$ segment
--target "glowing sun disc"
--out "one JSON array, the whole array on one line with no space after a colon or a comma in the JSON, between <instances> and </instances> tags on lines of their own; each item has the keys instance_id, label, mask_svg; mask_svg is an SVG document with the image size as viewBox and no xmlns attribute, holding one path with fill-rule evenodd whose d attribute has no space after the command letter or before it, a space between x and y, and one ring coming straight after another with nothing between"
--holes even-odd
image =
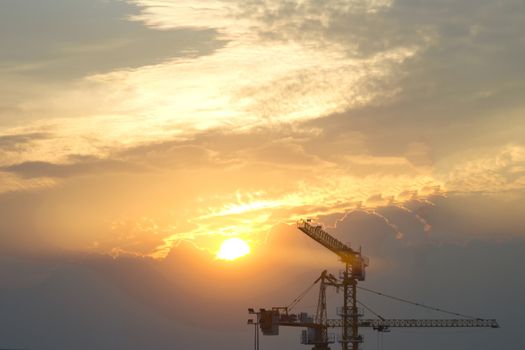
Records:
<instances>
[{"instance_id":1,"label":"glowing sun disc","mask_svg":"<svg viewBox=\"0 0 525 350\"><path fill-rule=\"evenodd\" d=\"M221 246L217 254L217 258L224 260L234 260L250 253L250 247L246 242L241 239L237 238L231 238L224 241Z\"/></svg>"}]
</instances>

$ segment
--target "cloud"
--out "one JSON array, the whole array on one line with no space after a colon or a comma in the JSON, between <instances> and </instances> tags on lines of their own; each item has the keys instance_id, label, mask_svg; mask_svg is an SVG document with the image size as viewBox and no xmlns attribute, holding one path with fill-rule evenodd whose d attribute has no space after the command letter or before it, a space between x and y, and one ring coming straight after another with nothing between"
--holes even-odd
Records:
<instances>
[{"instance_id":1,"label":"cloud","mask_svg":"<svg viewBox=\"0 0 525 350\"><path fill-rule=\"evenodd\" d=\"M278 223L291 223L300 218L332 215L337 219L350 212L361 211L387 224L398 238L420 237L404 231L402 223L409 219L419 223L423 236L434 233L434 227L441 227L423 215L427 209L414 208L411 203L432 203L436 197L449 196L466 186L439 176L438 167L415 164L401 155L388 157L365 155L357 137L355 155L336 152L343 144L339 138L331 139L329 130L288 125L271 129L260 128L241 133L218 129L202 132L191 138L109 149L107 159L88 156L69 156L66 163L26 162L2 167L4 172L17 175L26 180L55 178L62 186L34 193L35 198L45 198L47 207L43 225L40 214L32 219L41 222L39 232L51 241L60 241L70 230L80 233L65 245L76 249L108 253L114 255L125 254L163 257L181 241L188 240L214 254L215 246L223 237L237 235L262 244L268 232ZM519 181L519 148L510 148L498 157L479 164L493 164L497 168L473 166L462 160L449 160L458 166L465 166L480 172L475 178L480 187L489 185L480 174L490 177L508 168ZM458 232L457 241L473 236L492 237L490 233L475 234L464 231ZM443 174L461 174L465 180L471 177L468 172L460 170L450 173L449 165L442 165ZM519 235L520 229L514 223L505 230L511 238ZM466 155L470 162L479 162L471 155ZM69 203L64 213L61 203ZM85 200L75 203L79 195ZM449 235L439 236L443 239L450 239ZM88 227L81 230L78 225Z\"/></svg>"},{"instance_id":2,"label":"cloud","mask_svg":"<svg viewBox=\"0 0 525 350\"><path fill-rule=\"evenodd\" d=\"M233 264L218 261L188 244L182 244L173 250L168 258L161 261L132 257L109 258L104 256L83 254L37 255L30 257L2 257L0 266L0 309L5 316L2 326L4 343L49 349L66 348L80 343L104 349L120 345L133 350L153 345L160 350L181 346L231 348L232 341L249 346L253 341L253 333L246 328L246 308L285 305L292 301L326 269L335 274L341 265L336 256L294 228L280 227L273 232L269 243L246 258ZM488 330L448 331L421 330L411 335L413 341L406 346L407 332L393 330L384 340L391 346L404 345L410 349L426 348L437 349L446 344L487 349L499 344L508 344L508 349L520 349L520 307L525 286L520 278L508 278L508 274L518 274L523 262L524 240L494 243L475 241L463 245L441 244L410 245L404 240L395 239L389 229L376 217L362 213L354 213L329 232L345 239L365 238L369 244L363 246L363 252L372 258L367 274L366 287L415 301L485 318L495 317L504 327L496 331ZM409 307L360 291L359 300L386 318L439 318L440 315ZM295 333L282 328L280 337L262 337L261 342L266 346L302 349ZM315 313L318 292L313 288L293 311ZM327 299L329 318L336 318L335 311L343 296L328 291ZM367 336L367 344L374 345L374 336ZM42 323L42 310L46 311L46 321ZM419 230L419 223L411 222L415 230ZM101 328L94 339L92 331ZM279 273L266 273L277 269ZM429 343L429 338L439 341ZM36 326L25 329L28 324ZM213 317L202 317L204 313Z\"/></svg>"},{"instance_id":3,"label":"cloud","mask_svg":"<svg viewBox=\"0 0 525 350\"><path fill-rule=\"evenodd\" d=\"M508 145L499 149L492 149L481 156L473 157L467 152L464 154L459 153L448 159L444 159L440 165L444 167L453 163L452 169L448 170L446 176L451 190L461 192L494 192L494 193L506 191L521 190L525 187L525 148L517 145Z\"/></svg>"},{"instance_id":4,"label":"cloud","mask_svg":"<svg viewBox=\"0 0 525 350\"><path fill-rule=\"evenodd\" d=\"M190 168L227 165L227 158L225 162L221 162L221 156L226 157L217 153L214 149L210 149L205 145L192 141L169 140L164 142L151 143L127 148L117 152L118 156L124 159L141 163L145 163L158 168L171 170L181 168Z\"/></svg>"},{"instance_id":5,"label":"cloud","mask_svg":"<svg viewBox=\"0 0 525 350\"><path fill-rule=\"evenodd\" d=\"M173 344L191 346L193 340L185 335L190 328L180 322L169 320L130 297L127 291L123 291L113 284L108 282L100 273L95 272L96 263L76 263L64 258L46 259L33 259L13 258L2 256L0 274L4 277L9 277L10 283L0 285L0 294L2 298L0 305L2 312L9 314L9 322L2 320L2 343L6 346L48 349L63 349L71 347L79 349L88 349L94 347L101 349L110 349L116 346L129 349L153 346L159 349L170 349ZM45 321L41 318L43 314L47 315Z\"/></svg>"},{"instance_id":6,"label":"cloud","mask_svg":"<svg viewBox=\"0 0 525 350\"><path fill-rule=\"evenodd\" d=\"M53 139L53 135L45 132L34 132L9 133L0 136L0 167L11 164L15 162L18 162L28 154L33 153L35 145Z\"/></svg>"},{"instance_id":7,"label":"cloud","mask_svg":"<svg viewBox=\"0 0 525 350\"><path fill-rule=\"evenodd\" d=\"M34 132L36 133L15 134L11 135L0 135L0 152L11 151L21 146L27 145L27 144L33 142L31 141L38 140L48 138L52 135L44 133Z\"/></svg>"},{"instance_id":8,"label":"cloud","mask_svg":"<svg viewBox=\"0 0 525 350\"><path fill-rule=\"evenodd\" d=\"M403 220L397 221L391 217L393 211L406 216L419 223L423 235L432 234L436 225L410 203L432 203L435 196L451 196L450 190L466 187L436 176L436 169L427 165L415 165L403 156L391 157L364 155L360 149L355 156L335 152L342 144L337 138L331 143L322 129L300 128L296 127L261 128L242 133L220 130L206 131L185 140L178 139L111 150L108 157L70 156L67 163L27 162L4 167L2 171L18 175L24 179L52 178L61 181L62 187L34 194L35 198L46 198L48 207L42 236L53 230L48 237L51 241L60 240L69 230L83 232L66 244L76 249L103 252L114 255L133 254L163 257L181 241L189 240L212 253L217 242L224 237L237 235L261 244L272 227L279 223L291 223L300 218L332 215L340 217L349 212L362 211L387 224L398 238L408 237L403 227ZM500 164L519 172L519 150L515 148L512 157L503 155L490 163L499 164L497 169L467 166L462 160L454 163L476 169L487 175L501 172ZM519 228L505 228L511 238L519 234ZM74 226L83 225L98 232L89 233ZM471 236L462 230L457 239L461 240ZM480 187L489 184L480 182L482 178L479 174L476 179ZM65 213L60 207L64 201L69 204ZM84 197L83 203L75 203L78 196ZM76 225L63 217L75 218ZM87 223L95 218L95 225ZM468 174L458 169L457 174ZM482 233L483 238L492 236Z\"/></svg>"},{"instance_id":9,"label":"cloud","mask_svg":"<svg viewBox=\"0 0 525 350\"><path fill-rule=\"evenodd\" d=\"M151 35L174 35L174 30L187 39L207 26L222 44L205 54L182 56L132 68L112 67L79 80L40 86L19 80L17 88L30 90L26 95L17 95L7 106L28 126L4 127L2 142L10 154L2 159L1 191L41 188L34 195L52 202L42 233L53 228L61 239L69 232L82 232L64 245L75 249L163 256L182 239L198 241L211 250L210 237L241 234L260 242L276 223L289 223L302 216L340 215L360 209L402 232L403 220L396 222L389 217L391 210L407 213L425 229L425 218L407 206L409 202L455 193L518 191L523 187L521 153L523 132L520 73L522 68L510 59L521 51L519 39L514 46L490 40L504 23L518 20L510 9L520 5L510 0L495 8L490 3L449 3L426 5L405 1L250 2L246 3L215 1L200 4L166 1L134 1L138 11L126 19L134 26L146 25ZM96 41L103 46L69 47L72 53L104 49L105 42ZM69 216L98 232L89 234L64 218ZM487 68L503 69L503 62L509 63L502 78ZM89 198L77 204L78 195ZM192 44L203 45L200 36ZM514 28L505 31L514 38ZM36 137L40 131L49 137ZM118 13L128 13L119 6Z\"/></svg>"},{"instance_id":10,"label":"cloud","mask_svg":"<svg viewBox=\"0 0 525 350\"><path fill-rule=\"evenodd\" d=\"M227 132L205 132L192 139L114 149L106 159L89 156L69 156L64 163L33 161L4 166L3 173L18 175L23 181L52 178L61 185L54 188L45 187L40 191L31 192L32 199L24 200L25 205L13 206L28 216L26 222L38 226L38 233L48 240L73 249L103 252L147 255L162 257L181 240L189 240L212 251L216 242L225 236L240 235L258 242L264 241L267 232L277 223L291 223L300 217L340 213L359 206L370 208L385 205L372 199L379 195L392 201L404 201L406 196L403 191L412 193L411 198L425 197L435 192L425 189L440 185L427 173L421 172L402 159L353 158L350 164L325 160L316 153L307 151L307 145L320 135L308 130L283 128L242 134ZM6 218L5 233L10 235L18 232L16 223ZM5 195L5 205L25 196ZM46 201L45 208L33 207L32 202ZM364 170L357 171L354 165L359 160ZM63 239L70 232L76 233L68 239ZM26 240L20 240L20 245L26 248ZM144 227L143 222L152 222Z\"/></svg>"},{"instance_id":11,"label":"cloud","mask_svg":"<svg viewBox=\"0 0 525 350\"><path fill-rule=\"evenodd\" d=\"M0 55L0 72L8 77L26 77L47 81L76 79L96 73L111 71L119 68L136 67L158 63L174 57L193 57L209 54L224 44L216 38L216 33L208 28L190 30L181 28L171 31L157 31L143 26L138 23L125 20L126 17L137 13L137 8L123 1L89 1L83 0L74 2L61 0L48 2L34 1L22 2L9 0L3 2L0 17L1 26L0 36L4 49ZM33 13L39 13L38 19L34 17Z\"/></svg>"},{"instance_id":12,"label":"cloud","mask_svg":"<svg viewBox=\"0 0 525 350\"><path fill-rule=\"evenodd\" d=\"M259 29L268 33L266 40L300 42L323 47L336 44L346 49L349 57L368 56L402 47L418 48L396 68L394 74L399 79L393 83L396 93L393 98L383 100L383 104L367 103L361 106L348 107L347 111L335 115L328 120L314 120L315 125L327 129L333 126L340 133L354 130L366 133L369 152L384 155L412 151L415 143L432 152L433 156L454 153L459 148L477 147L480 143L498 146L508 142L521 143L523 104L520 98L524 90L522 78L524 71L519 61L525 49L520 37L520 25L523 11L515 11L524 5L512 0L495 5L489 2L442 2L430 5L411 1L386 2L378 11L366 10L373 2L352 2L328 1L321 4L314 1L270 2L254 2L245 11L260 21ZM481 135L483 140L467 135Z\"/></svg>"},{"instance_id":13,"label":"cloud","mask_svg":"<svg viewBox=\"0 0 525 350\"><path fill-rule=\"evenodd\" d=\"M0 171L2 171L16 174L24 178L36 178L40 177L59 178L65 178L74 176L95 174L95 173L136 172L145 171L144 167L122 161L109 159L101 159L89 157L69 157L73 162L65 164L58 164L40 161L30 161L18 164L0 167Z\"/></svg>"}]
</instances>

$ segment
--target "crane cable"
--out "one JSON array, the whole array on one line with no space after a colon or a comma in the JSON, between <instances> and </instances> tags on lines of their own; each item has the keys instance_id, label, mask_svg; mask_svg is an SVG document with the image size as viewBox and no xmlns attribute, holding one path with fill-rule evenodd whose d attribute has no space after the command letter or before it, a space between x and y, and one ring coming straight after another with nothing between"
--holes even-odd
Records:
<instances>
[{"instance_id":1,"label":"crane cable","mask_svg":"<svg viewBox=\"0 0 525 350\"><path fill-rule=\"evenodd\" d=\"M373 315L377 317L381 320L384 321L385 319L380 315L367 306L363 303L358 300L355 301L368 311L372 313Z\"/></svg>"},{"instance_id":2,"label":"crane cable","mask_svg":"<svg viewBox=\"0 0 525 350\"><path fill-rule=\"evenodd\" d=\"M384 346L384 341L383 337L384 333L382 332L377 332L377 349L379 350L383 350Z\"/></svg>"},{"instance_id":3,"label":"crane cable","mask_svg":"<svg viewBox=\"0 0 525 350\"><path fill-rule=\"evenodd\" d=\"M403 302L431 310L448 314L465 318L470 319L477 319L479 320L480 318L454 312L449 311L435 307L426 305L424 304L413 302L408 300L393 296L389 295L376 291L362 287L358 286L357 288L362 290L392 299L398 301Z\"/></svg>"},{"instance_id":4,"label":"crane cable","mask_svg":"<svg viewBox=\"0 0 525 350\"><path fill-rule=\"evenodd\" d=\"M298 296L287 306L286 307L288 311L292 310L301 300L314 286L318 283L319 279L313 283L305 290Z\"/></svg>"}]
</instances>

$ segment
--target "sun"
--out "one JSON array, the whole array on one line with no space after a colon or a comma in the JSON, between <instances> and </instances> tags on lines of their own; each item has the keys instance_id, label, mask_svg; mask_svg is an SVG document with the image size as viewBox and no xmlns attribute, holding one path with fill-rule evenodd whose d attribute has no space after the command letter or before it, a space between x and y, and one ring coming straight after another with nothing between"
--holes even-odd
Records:
<instances>
[{"instance_id":1,"label":"sun","mask_svg":"<svg viewBox=\"0 0 525 350\"><path fill-rule=\"evenodd\" d=\"M224 260L228 260L231 261L244 256L250 253L250 246L246 242L241 239L237 238L231 238L224 241L221 246L217 254L217 258Z\"/></svg>"}]
</instances>

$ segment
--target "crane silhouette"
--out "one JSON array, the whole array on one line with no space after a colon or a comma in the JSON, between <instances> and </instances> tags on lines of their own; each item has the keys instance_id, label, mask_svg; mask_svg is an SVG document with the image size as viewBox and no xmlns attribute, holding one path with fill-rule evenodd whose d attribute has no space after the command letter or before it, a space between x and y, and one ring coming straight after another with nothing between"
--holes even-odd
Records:
<instances>
[{"instance_id":1,"label":"crane silhouette","mask_svg":"<svg viewBox=\"0 0 525 350\"><path fill-rule=\"evenodd\" d=\"M314 240L338 256L344 267L338 278L329 273L325 270L306 291L302 293L289 305L285 307L273 307L268 310L261 308L259 312L259 325L263 335L279 335L279 326L306 328L302 332L301 342L306 345L313 345L313 350L330 350L329 345L335 342L335 337L327 332L329 328L342 328L341 335L338 340L341 345L342 350L358 350L364 338L359 333L359 328L370 328L379 332L388 332L392 328L446 328L471 327L500 328L495 319L482 319L411 301L366 288L358 287L358 282L365 280L365 270L370 260L361 254L361 250L357 251L346 245L325 231L321 225L314 224L310 219L297 221L297 228ZM357 300L357 289L402 302L455 316L449 319L386 319L381 316ZM305 313L294 314L290 312L308 291L318 282L320 286L316 315L312 317ZM326 292L327 287L332 287L343 290L343 306L336 309L340 319L327 319ZM363 318L365 309L377 317L368 319ZM358 304L364 307L359 309Z\"/></svg>"}]
</instances>

